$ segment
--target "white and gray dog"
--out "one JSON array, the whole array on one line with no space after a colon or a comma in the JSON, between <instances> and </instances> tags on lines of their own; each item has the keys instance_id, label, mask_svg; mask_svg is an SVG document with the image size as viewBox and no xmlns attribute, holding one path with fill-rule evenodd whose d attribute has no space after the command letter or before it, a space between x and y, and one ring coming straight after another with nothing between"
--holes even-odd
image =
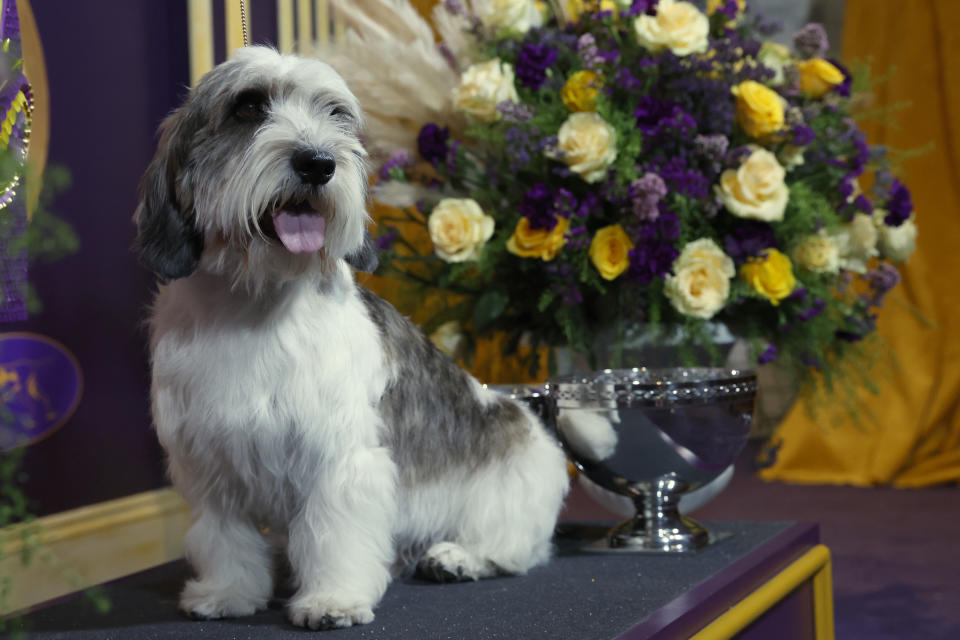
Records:
<instances>
[{"instance_id":1,"label":"white and gray dog","mask_svg":"<svg viewBox=\"0 0 960 640\"><path fill-rule=\"evenodd\" d=\"M158 150L144 177L136 218L140 260L162 278L151 319L153 421L168 456L171 478L193 509L194 520L184 544L197 576L184 588L180 607L193 617L214 618L250 614L267 605L274 588L273 548L262 528L282 534L297 589L287 605L292 623L315 629L368 623L393 574L416 561L421 572L437 580L467 580L522 572L549 559L553 527L567 489L565 457L528 408L484 388L439 351L391 305L355 284L348 260L370 250L367 233L365 151L360 141L361 109L342 78L327 64L250 46L203 77L180 108L163 122Z\"/></svg>"}]
</instances>

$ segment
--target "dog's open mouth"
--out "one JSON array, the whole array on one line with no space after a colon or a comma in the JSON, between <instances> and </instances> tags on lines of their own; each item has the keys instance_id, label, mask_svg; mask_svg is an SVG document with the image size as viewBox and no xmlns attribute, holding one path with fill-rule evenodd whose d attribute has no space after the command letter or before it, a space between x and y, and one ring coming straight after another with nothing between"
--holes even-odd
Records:
<instances>
[{"instance_id":1,"label":"dog's open mouth","mask_svg":"<svg viewBox=\"0 0 960 640\"><path fill-rule=\"evenodd\" d=\"M266 214L260 221L260 226L265 235L279 239L286 249L292 253L314 253L324 246L326 221L322 215L313 209L307 201L285 203L271 214Z\"/></svg>"}]
</instances>

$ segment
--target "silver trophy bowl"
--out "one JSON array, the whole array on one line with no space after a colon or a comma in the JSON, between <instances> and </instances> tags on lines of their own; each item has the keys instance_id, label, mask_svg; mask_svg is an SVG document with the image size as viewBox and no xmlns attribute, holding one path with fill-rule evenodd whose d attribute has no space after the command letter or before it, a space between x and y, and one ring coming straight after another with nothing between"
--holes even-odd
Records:
<instances>
[{"instance_id":1,"label":"silver trophy bowl","mask_svg":"<svg viewBox=\"0 0 960 640\"><path fill-rule=\"evenodd\" d=\"M542 390L557 412L555 422L558 438L579 470L598 486L633 500L635 515L609 531L607 537L591 546L595 550L682 552L694 551L711 543L711 534L703 525L678 512L680 497L714 480L734 461L748 440L757 386L755 373L733 369L696 367L686 368L604 370L589 374L552 378Z\"/></svg>"}]
</instances>

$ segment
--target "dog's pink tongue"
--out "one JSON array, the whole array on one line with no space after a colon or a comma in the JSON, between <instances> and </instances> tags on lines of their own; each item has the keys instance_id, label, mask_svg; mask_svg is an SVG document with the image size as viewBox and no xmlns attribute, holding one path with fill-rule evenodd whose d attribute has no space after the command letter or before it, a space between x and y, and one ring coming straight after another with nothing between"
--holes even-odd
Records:
<instances>
[{"instance_id":1,"label":"dog's pink tongue","mask_svg":"<svg viewBox=\"0 0 960 640\"><path fill-rule=\"evenodd\" d=\"M319 214L306 213L296 215L280 209L274 216L274 226L280 239L285 247L292 253L311 253L317 251L323 246L325 237L325 219Z\"/></svg>"}]
</instances>

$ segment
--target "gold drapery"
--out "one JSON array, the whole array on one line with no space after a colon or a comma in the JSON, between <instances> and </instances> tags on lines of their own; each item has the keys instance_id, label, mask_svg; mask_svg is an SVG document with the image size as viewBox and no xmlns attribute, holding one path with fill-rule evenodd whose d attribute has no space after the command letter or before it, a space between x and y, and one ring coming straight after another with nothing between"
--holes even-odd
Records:
<instances>
[{"instance_id":1,"label":"gold drapery","mask_svg":"<svg viewBox=\"0 0 960 640\"><path fill-rule=\"evenodd\" d=\"M879 371L880 394L861 393L858 400L871 408L873 415L829 425L829 413L816 422L797 406L780 427L781 446L774 465L760 474L763 478L805 483L880 484L910 487L960 481L960 314L960 297L956 282L960 269L960 89L955 80L960 77L960 4L952 0L915 0L909 3L847 0L844 39L844 61L869 61L874 74L891 76L875 89L875 106L910 105L893 115L893 121L872 120L861 122L869 141L900 149L916 148L933 141L934 149L904 163L903 179L912 191L919 232L917 250L902 270L903 282L891 293L879 317L879 334L892 351L898 368L889 376Z\"/></svg>"}]
</instances>

